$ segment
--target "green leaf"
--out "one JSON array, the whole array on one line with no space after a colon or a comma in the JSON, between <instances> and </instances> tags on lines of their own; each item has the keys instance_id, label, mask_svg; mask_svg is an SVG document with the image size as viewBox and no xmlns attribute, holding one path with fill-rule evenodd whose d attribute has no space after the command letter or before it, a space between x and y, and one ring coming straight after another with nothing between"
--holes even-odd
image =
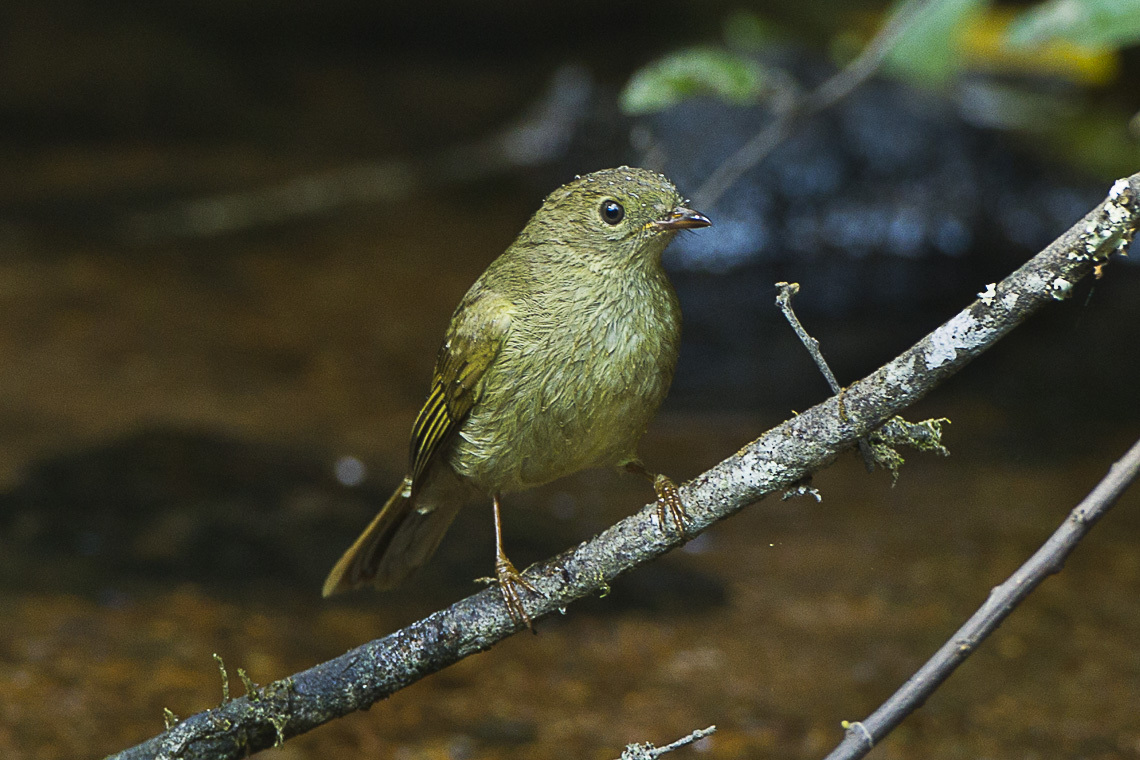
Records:
<instances>
[{"instance_id":1,"label":"green leaf","mask_svg":"<svg viewBox=\"0 0 1140 760\"><path fill-rule=\"evenodd\" d=\"M621 107L625 113L633 115L655 112L697 95L709 95L740 104L754 102L766 89L767 76L762 66L748 57L718 48L701 47L682 50L668 55L642 68L633 75L621 94Z\"/></svg>"},{"instance_id":2,"label":"green leaf","mask_svg":"<svg viewBox=\"0 0 1140 760\"><path fill-rule=\"evenodd\" d=\"M887 70L906 79L928 86L935 86L945 82L958 73L961 62L961 34L966 25L984 9L987 0L935 0L924 7L895 41L883 65ZM896 14L903 5L899 4L895 9Z\"/></svg>"},{"instance_id":3,"label":"green leaf","mask_svg":"<svg viewBox=\"0 0 1140 760\"><path fill-rule=\"evenodd\" d=\"M1058 40L1064 40L1083 47L1116 49L1140 43L1140 4L1135 0L1049 0L1023 12L1011 26L1008 37L1010 44L1026 45Z\"/></svg>"}]
</instances>

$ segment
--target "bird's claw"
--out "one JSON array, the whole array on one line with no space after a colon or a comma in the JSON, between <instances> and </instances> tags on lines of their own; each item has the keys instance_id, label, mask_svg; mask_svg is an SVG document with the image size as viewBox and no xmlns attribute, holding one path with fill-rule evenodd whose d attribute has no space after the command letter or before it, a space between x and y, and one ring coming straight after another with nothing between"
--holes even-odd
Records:
<instances>
[{"instance_id":1,"label":"bird's claw","mask_svg":"<svg viewBox=\"0 0 1140 760\"><path fill-rule=\"evenodd\" d=\"M683 538L688 538L688 516L676 485L666 475L657 475L654 480L654 487L656 494L657 517L659 526L664 529L667 519L671 519L674 525Z\"/></svg>"},{"instance_id":2,"label":"bird's claw","mask_svg":"<svg viewBox=\"0 0 1140 760\"><path fill-rule=\"evenodd\" d=\"M530 582L521 575L505 555L500 555L497 559L495 568L496 576L494 580L499 586L508 614L515 623L524 623L528 628L533 630L532 619L526 611L521 598L520 589L524 589L536 595L543 596Z\"/></svg>"}]
</instances>

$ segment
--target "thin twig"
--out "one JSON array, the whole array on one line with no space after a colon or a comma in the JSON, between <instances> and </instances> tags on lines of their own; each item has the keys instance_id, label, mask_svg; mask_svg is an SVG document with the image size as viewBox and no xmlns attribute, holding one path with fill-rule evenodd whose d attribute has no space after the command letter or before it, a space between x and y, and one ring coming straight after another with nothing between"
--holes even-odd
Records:
<instances>
[{"instance_id":1,"label":"thin twig","mask_svg":"<svg viewBox=\"0 0 1140 760\"><path fill-rule=\"evenodd\" d=\"M833 393L842 394L843 390L822 353L819 341L809 334L800 322L791 305L791 300L799 291L800 285L796 283L779 282L775 284L779 290L776 301L777 305L827 381ZM858 444L867 472L874 471L875 457L870 444L866 438L860 438Z\"/></svg>"},{"instance_id":2,"label":"thin twig","mask_svg":"<svg viewBox=\"0 0 1140 760\"><path fill-rule=\"evenodd\" d=\"M703 729L699 729L663 747L656 747L650 743L627 745L621 756L620 760L654 760L661 755L670 752L713 734L716 730L716 725Z\"/></svg>"},{"instance_id":3,"label":"thin twig","mask_svg":"<svg viewBox=\"0 0 1140 760\"><path fill-rule=\"evenodd\" d=\"M773 118L764 128L717 167L693 196L694 207L709 208L746 172L757 165L789 135L793 127L804 119L839 102L876 72L900 36L930 7L934 5L934 0L908 0L879 31L858 57L815 89L799 97L791 98L787 102L773 104Z\"/></svg>"},{"instance_id":4,"label":"thin twig","mask_svg":"<svg viewBox=\"0 0 1140 760\"><path fill-rule=\"evenodd\" d=\"M665 553L768 494L781 491L834 461L841 453L969 363L1041 308L1069 294L1075 284L1127 244L1140 221L1139 174L1115 184L1107 199L1050 246L994 287L994 296L978 300L894 360L846 389L844 416L835 396L787 421L679 489L688 516L685 535L657 526L657 503L652 503L588 541L523 573L540 593L528 599L528 611L534 620L565 609L574 600L597 593L626 572ZM187 718L161 734L114 756L118 760L180 757L184 760L235 760L384 699L404 687L467 656L485 650L524 627L505 610L499 589L487 589L394 633L212 709Z\"/></svg>"},{"instance_id":5,"label":"thin twig","mask_svg":"<svg viewBox=\"0 0 1140 760\"><path fill-rule=\"evenodd\" d=\"M895 693L864 721L845 725L846 735L841 744L828 756L826 760L853 760L864 756L908 715L920 706L1046 577L1061 570L1066 558L1095 523L1108 511L1140 473L1140 440L1125 455L1111 467L1109 472L1030 559L1003 583L992 590L988 599L962 627Z\"/></svg>"},{"instance_id":6,"label":"thin twig","mask_svg":"<svg viewBox=\"0 0 1140 760\"><path fill-rule=\"evenodd\" d=\"M800 290L799 283L776 282L778 292L776 303L794 331L805 347L826 379L833 393L838 394L841 388L832 370L822 355L819 341L809 334L800 322L791 305L791 300Z\"/></svg>"}]
</instances>

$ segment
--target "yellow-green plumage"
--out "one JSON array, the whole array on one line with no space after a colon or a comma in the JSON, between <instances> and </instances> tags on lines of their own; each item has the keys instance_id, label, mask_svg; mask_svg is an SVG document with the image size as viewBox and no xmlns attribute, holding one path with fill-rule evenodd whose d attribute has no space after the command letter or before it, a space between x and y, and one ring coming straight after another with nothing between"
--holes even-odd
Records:
<instances>
[{"instance_id":1,"label":"yellow-green plumage","mask_svg":"<svg viewBox=\"0 0 1140 760\"><path fill-rule=\"evenodd\" d=\"M666 177L646 170L623 167L581 177L551 193L511 246L487 268L456 308L437 359L429 396L413 427L409 476L328 576L324 595L369 583L384 588L395 585L431 556L462 502L476 495L490 496L536 486L585 468L624 465L637 460L636 445L669 389L677 359L681 318L676 296L660 264L661 254L679 228L707 226L707 219L682 207L683 199ZM614 203L621 207L620 219L613 221Z\"/></svg>"}]
</instances>

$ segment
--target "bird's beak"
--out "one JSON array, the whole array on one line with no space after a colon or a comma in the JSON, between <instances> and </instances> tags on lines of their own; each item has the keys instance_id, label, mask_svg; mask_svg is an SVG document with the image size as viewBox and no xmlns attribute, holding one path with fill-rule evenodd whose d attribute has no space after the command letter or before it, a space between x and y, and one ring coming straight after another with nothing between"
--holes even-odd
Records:
<instances>
[{"instance_id":1,"label":"bird's beak","mask_svg":"<svg viewBox=\"0 0 1140 760\"><path fill-rule=\"evenodd\" d=\"M658 230L674 230L698 228L710 226L712 222L705 216L698 212L682 206L678 206L669 213L665 218L652 223Z\"/></svg>"}]
</instances>

